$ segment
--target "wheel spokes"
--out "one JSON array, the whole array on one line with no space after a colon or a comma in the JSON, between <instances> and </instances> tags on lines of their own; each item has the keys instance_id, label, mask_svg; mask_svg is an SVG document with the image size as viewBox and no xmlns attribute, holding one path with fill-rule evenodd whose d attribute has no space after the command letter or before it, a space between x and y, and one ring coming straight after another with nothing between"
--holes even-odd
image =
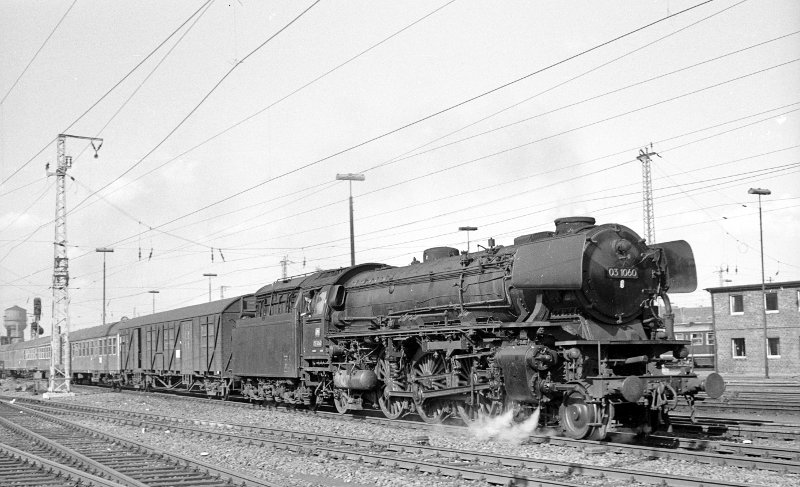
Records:
<instances>
[{"instance_id":1,"label":"wheel spokes","mask_svg":"<svg viewBox=\"0 0 800 487\"><path fill-rule=\"evenodd\" d=\"M443 389L447 387L447 381L444 375L447 372L445 362L437 355L429 353L417 360L412 367L414 373L415 381L414 386L417 392L425 392ZM435 424L441 423L450 413L450 407L448 402L441 399L433 398L421 399L415 396L414 401L417 413L425 422Z\"/></svg>"},{"instance_id":2,"label":"wheel spokes","mask_svg":"<svg viewBox=\"0 0 800 487\"><path fill-rule=\"evenodd\" d=\"M401 372L395 377L392 376L390 363L385 359L380 359L376 368L376 373L381 381L384 383L384 389L380 394L378 400L379 406L385 417L389 419L397 419L405 415L408 411L410 407L408 399L388 396L385 392L392 391L407 391L407 385L403 379L406 375Z\"/></svg>"}]
</instances>

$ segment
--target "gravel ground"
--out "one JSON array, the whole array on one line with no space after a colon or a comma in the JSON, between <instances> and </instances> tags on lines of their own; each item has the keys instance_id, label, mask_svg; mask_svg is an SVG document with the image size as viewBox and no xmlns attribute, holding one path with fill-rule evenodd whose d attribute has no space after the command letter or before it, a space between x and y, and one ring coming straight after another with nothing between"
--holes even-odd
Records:
<instances>
[{"instance_id":1,"label":"gravel ground","mask_svg":"<svg viewBox=\"0 0 800 487\"><path fill-rule=\"evenodd\" d=\"M485 482L467 482L463 480L443 480L437 476L284 451L269 447L247 447L229 442L215 445L211 440L193 438L178 434L102 423L102 429L116 435L133 439L204 462L215 463L280 485L295 486L331 485L354 486L424 486L428 487L485 486ZM443 429L435 429L427 434L430 445L455 450L466 450L572 462L580 464L653 472L664 472L687 477L719 480L777 487L800 485L800 475L705 465L676 460L644 458L612 453L596 448L587 451L547 444L525 444L526 433L524 425L515 429L503 427L496 422L472 428L467 434L456 434ZM389 427L344 420L324 418L309 414L290 413L281 409L234 408L215 401L187 401L176 397L134 393L104 393L80 394L60 400L93 406L237 424L253 425L413 443L423 434L419 430ZM615 485L607 479L595 479L586 485ZM89 421L82 421L88 426L98 426ZM629 480L616 485L631 485ZM524 475L536 475L531 470Z\"/></svg>"}]
</instances>

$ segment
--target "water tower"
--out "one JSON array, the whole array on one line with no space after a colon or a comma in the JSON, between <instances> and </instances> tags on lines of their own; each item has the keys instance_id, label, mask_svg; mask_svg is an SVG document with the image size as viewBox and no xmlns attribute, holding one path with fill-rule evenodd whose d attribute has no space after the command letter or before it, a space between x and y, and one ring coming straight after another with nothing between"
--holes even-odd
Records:
<instances>
[{"instance_id":1,"label":"water tower","mask_svg":"<svg viewBox=\"0 0 800 487\"><path fill-rule=\"evenodd\" d=\"M24 330L27 326L27 314L26 309L14 305L13 307L7 308L4 313L4 325L6 330L6 334L10 343L14 343L24 341Z\"/></svg>"}]
</instances>

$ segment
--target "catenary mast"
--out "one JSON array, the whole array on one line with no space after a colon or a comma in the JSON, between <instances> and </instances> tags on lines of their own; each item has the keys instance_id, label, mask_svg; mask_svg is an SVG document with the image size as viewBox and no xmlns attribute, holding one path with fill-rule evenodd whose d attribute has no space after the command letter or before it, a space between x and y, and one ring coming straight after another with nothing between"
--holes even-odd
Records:
<instances>
[{"instance_id":1,"label":"catenary mast","mask_svg":"<svg viewBox=\"0 0 800 487\"><path fill-rule=\"evenodd\" d=\"M102 144L102 139L98 138L59 134L57 141L57 158L55 172L48 172L47 176L56 176L56 201L55 224L54 253L54 268L52 284L53 293L52 310L52 326L50 368L48 387L48 394L70 393L71 373L71 352L69 340L69 294L68 290L69 278L67 249L66 204L66 177L68 169L72 167L72 158L66 155L65 147L66 139L71 138L89 140L95 152L95 158L98 158L97 152Z\"/></svg>"},{"instance_id":2,"label":"catenary mast","mask_svg":"<svg viewBox=\"0 0 800 487\"><path fill-rule=\"evenodd\" d=\"M652 183L651 172L651 156L658 154L652 150L652 142L648 151L647 147L640 149L639 154L637 158L642 164L643 194L643 219L644 233L647 243L651 244L655 243L655 230Z\"/></svg>"}]
</instances>

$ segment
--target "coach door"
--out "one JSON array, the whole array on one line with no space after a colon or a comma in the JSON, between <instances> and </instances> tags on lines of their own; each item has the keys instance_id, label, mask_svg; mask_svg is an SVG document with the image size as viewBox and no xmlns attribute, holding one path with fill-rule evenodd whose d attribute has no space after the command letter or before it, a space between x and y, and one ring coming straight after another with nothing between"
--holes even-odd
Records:
<instances>
[{"instance_id":1,"label":"coach door","mask_svg":"<svg viewBox=\"0 0 800 487\"><path fill-rule=\"evenodd\" d=\"M203 372L209 372L214 370L212 366L216 355L217 347L218 328L222 315L211 315L200 317L200 333L199 342L201 363Z\"/></svg>"},{"instance_id":2,"label":"coach door","mask_svg":"<svg viewBox=\"0 0 800 487\"><path fill-rule=\"evenodd\" d=\"M141 332L140 328L134 328L123 331L120 335L120 348L119 346L121 368L126 370L135 369L141 369Z\"/></svg>"}]
</instances>

